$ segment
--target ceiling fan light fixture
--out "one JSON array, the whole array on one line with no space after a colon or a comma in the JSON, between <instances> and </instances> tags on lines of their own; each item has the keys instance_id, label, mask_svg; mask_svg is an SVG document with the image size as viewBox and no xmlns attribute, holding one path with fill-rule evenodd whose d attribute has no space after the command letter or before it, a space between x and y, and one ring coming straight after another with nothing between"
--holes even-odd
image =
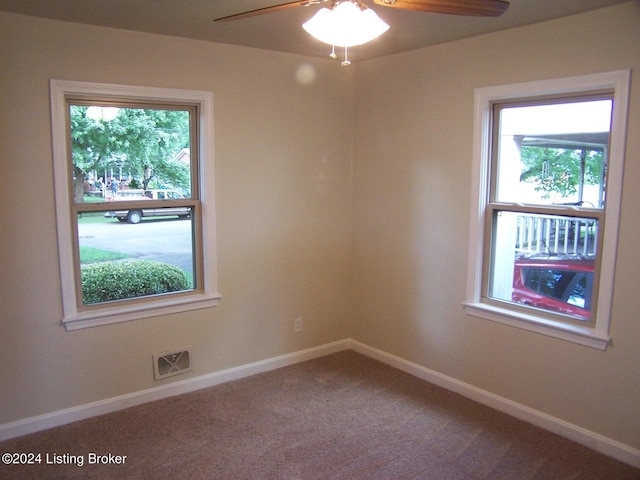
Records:
<instances>
[{"instance_id":1,"label":"ceiling fan light fixture","mask_svg":"<svg viewBox=\"0 0 640 480\"><path fill-rule=\"evenodd\" d=\"M364 44L378 37L388 30L389 26L370 8L361 9L360 6L349 0L338 3L333 9L321 8L313 17L302 25L305 30L317 39L328 44L343 47L349 47Z\"/></svg>"}]
</instances>

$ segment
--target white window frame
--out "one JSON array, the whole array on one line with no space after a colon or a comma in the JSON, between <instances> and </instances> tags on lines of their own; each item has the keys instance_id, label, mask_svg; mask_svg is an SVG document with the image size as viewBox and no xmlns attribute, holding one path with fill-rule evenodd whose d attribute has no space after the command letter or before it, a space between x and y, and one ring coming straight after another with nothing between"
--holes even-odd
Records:
<instances>
[{"instance_id":1,"label":"white window frame","mask_svg":"<svg viewBox=\"0 0 640 480\"><path fill-rule=\"evenodd\" d=\"M73 330L217 306L221 297L217 285L213 137L213 96L212 92L68 81L51 79L50 87L51 117L54 181L62 305L62 323L67 330ZM200 157L199 165L200 197L202 212L202 265L204 285L188 294L150 298L146 301L127 305L115 304L89 311L80 310L78 306L76 276L74 272L77 268L73 247L70 189L70 153L66 98L79 96L136 101L183 102L197 105L200 112L198 138Z\"/></svg>"},{"instance_id":2,"label":"white window frame","mask_svg":"<svg viewBox=\"0 0 640 480\"><path fill-rule=\"evenodd\" d=\"M466 299L463 305L469 315L486 319L605 351L610 342L610 321L613 293L618 231L622 190L630 75L630 69L597 74L481 88L475 90L472 189L469 241L469 257ZM598 291L592 294L597 297L597 310L593 326L586 326L562 322L533 311L525 313L519 309L493 304L482 297L484 252L487 239L485 217L489 200L491 155L492 117L492 104L517 99L536 98L555 95L576 95L599 91L613 91L613 104L605 210L604 240L600 263L600 279Z\"/></svg>"}]
</instances>

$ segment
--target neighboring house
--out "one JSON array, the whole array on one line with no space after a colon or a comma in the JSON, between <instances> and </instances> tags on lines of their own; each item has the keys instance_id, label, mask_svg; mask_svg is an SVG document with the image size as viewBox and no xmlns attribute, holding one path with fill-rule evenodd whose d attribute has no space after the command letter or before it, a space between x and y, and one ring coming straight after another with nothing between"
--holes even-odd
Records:
<instances>
[{"instance_id":1,"label":"neighboring house","mask_svg":"<svg viewBox=\"0 0 640 480\"><path fill-rule=\"evenodd\" d=\"M190 149L186 148L184 148L176 155L175 160L186 165L190 165Z\"/></svg>"}]
</instances>

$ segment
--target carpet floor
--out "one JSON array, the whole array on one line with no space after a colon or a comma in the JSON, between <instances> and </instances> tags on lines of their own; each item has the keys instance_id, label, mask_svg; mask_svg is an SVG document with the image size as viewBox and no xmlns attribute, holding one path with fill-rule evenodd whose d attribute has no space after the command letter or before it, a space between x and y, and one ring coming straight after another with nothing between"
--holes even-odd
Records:
<instances>
[{"instance_id":1,"label":"carpet floor","mask_svg":"<svg viewBox=\"0 0 640 480\"><path fill-rule=\"evenodd\" d=\"M210 479L251 480L274 479L293 480L331 479L520 480L640 480L639 470L570 441L421 380L350 350L288 367L17 438L0 443L0 451L41 454L40 462L33 465L0 465L0 479Z\"/></svg>"}]
</instances>

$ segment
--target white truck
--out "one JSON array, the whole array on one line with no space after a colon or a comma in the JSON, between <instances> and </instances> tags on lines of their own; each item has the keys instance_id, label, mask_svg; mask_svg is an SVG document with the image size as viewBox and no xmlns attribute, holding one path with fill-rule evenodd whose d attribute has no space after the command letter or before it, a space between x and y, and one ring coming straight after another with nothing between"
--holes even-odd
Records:
<instances>
[{"instance_id":1,"label":"white truck","mask_svg":"<svg viewBox=\"0 0 640 480\"><path fill-rule=\"evenodd\" d=\"M191 213L191 208L186 206L170 207L158 207L157 204L152 208L134 208L126 210L117 210L105 212L104 216L110 218L116 218L122 222L126 221L132 224L139 224L143 217L177 216L181 218L188 218ZM120 191L116 197L111 199L115 201L120 200L173 200L184 199L184 196L176 190L170 189L153 189L151 190Z\"/></svg>"}]
</instances>

